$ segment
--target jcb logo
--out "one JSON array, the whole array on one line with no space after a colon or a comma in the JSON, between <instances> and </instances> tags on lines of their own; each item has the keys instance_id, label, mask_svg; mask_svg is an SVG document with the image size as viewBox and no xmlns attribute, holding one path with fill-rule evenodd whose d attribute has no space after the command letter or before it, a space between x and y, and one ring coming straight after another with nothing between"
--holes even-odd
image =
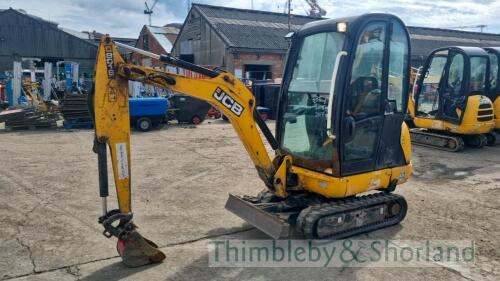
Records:
<instances>
[{"instance_id":1,"label":"jcb logo","mask_svg":"<svg viewBox=\"0 0 500 281\"><path fill-rule=\"evenodd\" d=\"M244 109L242 105L241 105L237 102L230 96L221 89L217 88L215 92L213 93L213 97L222 104L229 109L237 116L239 117L242 113Z\"/></svg>"},{"instance_id":2,"label":"jcb logo","mask_svg":"<svg viewBox=\"0 0 500 281\"><path fill-rule=\"evenodd\" d=\"M113 50L111 46L105 46L105 58L107 70L108 79L113 79L115 75L114 65L114 61Z\"/></svg>"}]
</instances>

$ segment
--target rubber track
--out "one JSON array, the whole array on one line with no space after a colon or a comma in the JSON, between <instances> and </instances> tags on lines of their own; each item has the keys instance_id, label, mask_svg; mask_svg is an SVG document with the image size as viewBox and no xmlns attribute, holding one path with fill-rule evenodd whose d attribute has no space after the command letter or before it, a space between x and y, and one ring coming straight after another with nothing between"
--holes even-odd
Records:
<instances>
[{"instance_id":1,"label":"rubber track","mask_svg":"<svg viewBox=\"0 0 500 281\"><path fill-rule=\"evenodd\" d=\"M429 132L420 130L410 130L411 138L412 143L416 145L434 148L446 151L454 152L458 152L463 150L465 146L465 142L464 141L461 137L457 136L452 136L434 133ZM440 139L451 140L455 142L456 146L455 148L451 148L420 142L417 141L418 137L415 137L415 135L425 136L437 139Z\"/></svg>"},{"instance_id":2,"label":"rubber track","mask_svg":"<svg viewBox=\"0 0 500 281\"><path fill-rule=\"evenodd\" d=\"M379 229L396 224L403 220L406 215L407 209L407 204L405 199L399 195L381 192L379 193L352 198L340 200L318 205L311 206L303 210L299 215L297 219L297 227L307 239L326 239L326 238L335 240ZM360 210L382 204L386 204L387 205L394 202L398 202L401 206L401 209L398 215L388 218L384 220L330 235L326 237L317 237L316 226L318 221L322 218L337 214L350 212Z\"/></svg>"}]
</instances>

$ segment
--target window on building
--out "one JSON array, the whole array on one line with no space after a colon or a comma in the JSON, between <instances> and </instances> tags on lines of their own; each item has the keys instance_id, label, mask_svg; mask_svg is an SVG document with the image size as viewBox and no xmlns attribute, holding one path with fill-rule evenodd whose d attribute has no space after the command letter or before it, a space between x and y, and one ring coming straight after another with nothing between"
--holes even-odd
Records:
<instances>
[{"instance_id":1,"label":"window on building","mask_svg":"<svg viewBox=\"0 0 500 281\"><path fill-rule=\"evenodd\" d=\"M271 65L262 65L246 64L244 70L245 74L245 78L255 80L269 80L273 79L271 69Z\"/></svg>"},{"instance_id":2,"label":"window on building","mask_svg":"<svg viewBox=\"0 0 500 281\"><path fill-rule=\"evenodd\" d=\"M193 53L193 40L191 39L187 39L189 40L181 41L180 44L180 54L183 55L192 55Z\"/></svg>"},{"instance_id":3,"label":"window on building","mask_svg":"<svg viewBox=\"0 0 500 281\"><path fill-rule=\"evenodd\" d=\"M147 33L145 33L145 35L144 33L142 37L143 41L143 49L147 51L151 50L149 48L149 37Z\"/></svg>"}]
</instances>

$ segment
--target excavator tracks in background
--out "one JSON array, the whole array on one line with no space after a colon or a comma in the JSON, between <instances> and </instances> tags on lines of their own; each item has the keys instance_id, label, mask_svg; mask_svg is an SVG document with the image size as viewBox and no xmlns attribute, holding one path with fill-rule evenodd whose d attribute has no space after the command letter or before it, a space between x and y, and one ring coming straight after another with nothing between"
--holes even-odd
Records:
<instances>
[{"instance_id":1,"label":"excavator tracks in background","mask_svg":"<svg viewBox=\"0 0 500 281\"><path fill-rule=\"evenodd\" d=\"M465 147L465 142L463 138L459 136L455 135L448 135L430 132L425 129L415 128L410 130L411 138L413 144L421 146L429 147L452 152L457 152L462 151Z\"/></svg>"},{"instance_id":2,"label":"excavator tracks in background","mask_svg":"<svg viewBox=\"0 0 500 281\"><path fill-rule=\"evenodd\" d=\"M416 145L434 148L446 151L459 152L463 150L467 146L477 148L481 148L485 146L493 146L498 143L499 137L497 133L493 132L485 134L469 135L451 135L439 133L435 133L426 129L420 128L414 128L410 130L412 143Z\"/></svg>"}]
</instances>

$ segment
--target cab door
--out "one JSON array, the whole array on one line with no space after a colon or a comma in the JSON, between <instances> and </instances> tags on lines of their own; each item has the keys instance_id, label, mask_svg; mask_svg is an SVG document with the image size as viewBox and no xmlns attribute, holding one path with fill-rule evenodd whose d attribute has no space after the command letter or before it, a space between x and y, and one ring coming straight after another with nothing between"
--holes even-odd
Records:
<instances>
[{"instance_id":1,"label":"cab door","mask_svg":"<svg viewBox=\"0 0 500 281\"><path fill-rule=\"evenodd\" d=\"M350 72L350 78L345 81L343 108L340 127L341 135L340 153L341 157L341 172L342 176L392 167L404 164L404 157L400 142L401 127L407 109L409 76L409 38L405 27L398 21L380 21L367 22L358 34L358 38L352 49Z\"/></svg>"},{"instance_id":2,"label":"cab door","mask_svg":"<svg viewBox=\"0 0 500 281\"><path fill-rule=\"evenodd\" d=\"M465 90L465 77L466 79L465 73L468 57L462 53L454 51L450 51L448 58L448 62L444 74L444 80L439 90L439 98L441 106L439 111L440 119L455 124L460 124L460 121L464 112L466 99ZM459 116L457 109L463 110Z\"/></svg>"}]
</instances>

